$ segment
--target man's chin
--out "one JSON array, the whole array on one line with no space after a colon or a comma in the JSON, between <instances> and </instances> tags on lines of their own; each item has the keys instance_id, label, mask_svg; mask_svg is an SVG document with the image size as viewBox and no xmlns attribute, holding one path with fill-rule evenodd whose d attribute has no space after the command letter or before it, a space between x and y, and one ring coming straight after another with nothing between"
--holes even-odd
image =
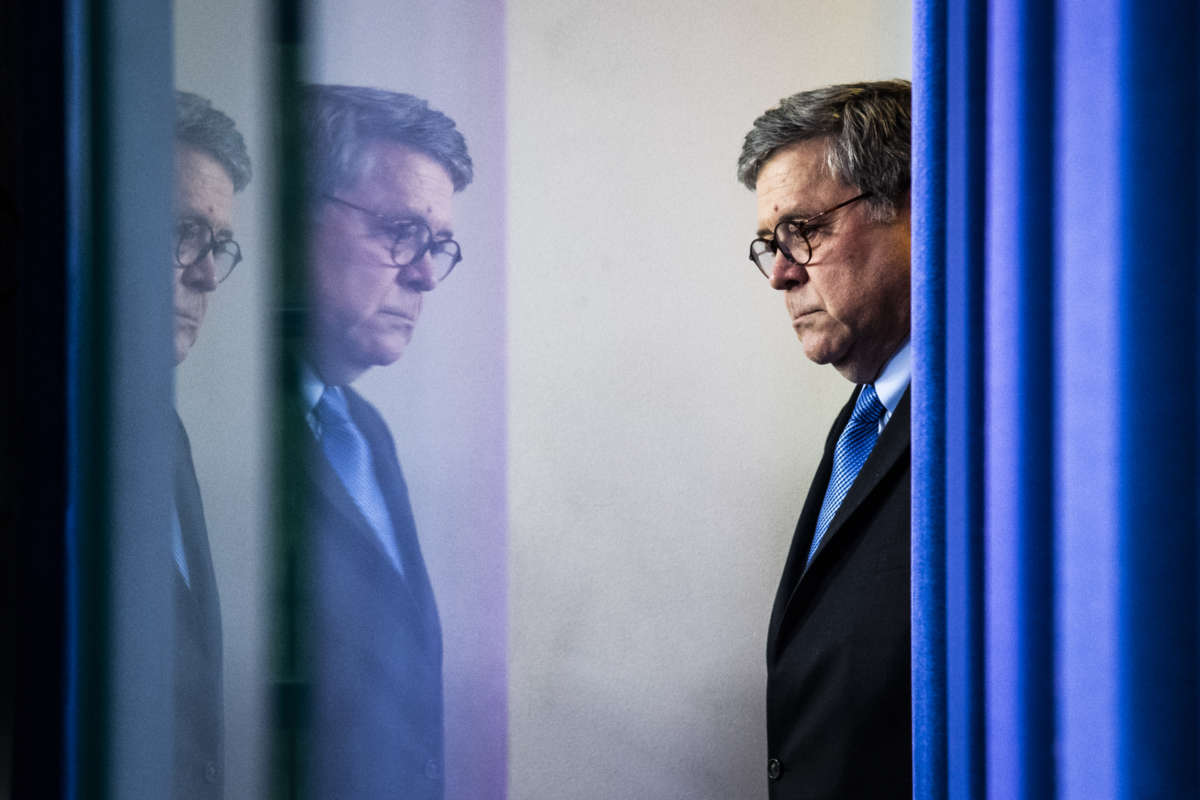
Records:
<instances>
[{"instance_id":1,"label":"man's chin","mask_svg":"<svg viewBox=\"0 0 1200 800\"><path fill-rule=\"evenodd\" d=\"M174 365L178 366L185 360L196 339L195 334L187 331L182 331L176 330L173 342L174 350Z\"/></svg>"},{"instance_id":2,"label":"man's chin","mask_svg":"<svg viewBox=\"0 0 1200 800\"><path fill-rule=\"evenodd\" d=\"M373 368L389 366L400 360L405 350L405 346L387 346L377 345L366 348L357 348L354 352L346 354L343 358L337 359L332 371L337 372L341 378L335 382L342 383L349 383L368 370Z\"/></svg>"},{"instance_id":3,"label":"man's chin","mask_svg":"<svg viewBox=\"0 0 1200 800\"><path fill-rule=\"evenodd\" d=\"M805 357L812 362L819 365L835 364L835 355L828 347L824 346L820 343L812 343L802 336L800 336L800 340L805 353Z\"/></svg>"}]
</instances>

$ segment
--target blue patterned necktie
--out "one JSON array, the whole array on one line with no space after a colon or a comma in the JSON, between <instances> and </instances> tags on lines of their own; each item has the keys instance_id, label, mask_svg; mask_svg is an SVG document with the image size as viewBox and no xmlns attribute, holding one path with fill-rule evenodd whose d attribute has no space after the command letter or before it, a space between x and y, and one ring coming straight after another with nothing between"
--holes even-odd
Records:
<instances>
[{"instance_id":1,"label":"blue patterned necktie","mask_svg":"<svg viewBox=\"0 0 1200 800\"><path fill-rule=\"evenodd\" d=\"M871 451L879 435L878 423L885 410L872 385L865 385L859 395L849 421L837 441L831 476L819 515L806 563L810 562L835 515Z\"/></svg>"},{"instance_id":2,"label":"blue patterned necktie","mask_svg":"<svg viewBox=\"0 0 1200 800\"><path fill-rule=\"evenodd\" d=\"M383 494L374 471L370 452L365 438L350 417L345 397L338 386L327 386L314 410L317 419L321 426L320 441L323 451L351 497L364 515L393 564L402 571L392 523Z\"/></svg>"}]
</instances>

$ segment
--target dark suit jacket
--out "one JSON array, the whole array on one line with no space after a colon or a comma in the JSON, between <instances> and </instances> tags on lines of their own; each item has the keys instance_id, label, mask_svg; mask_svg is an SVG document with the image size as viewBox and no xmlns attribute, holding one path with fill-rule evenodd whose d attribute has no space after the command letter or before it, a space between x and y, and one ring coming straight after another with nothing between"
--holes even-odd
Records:
<instances>
[{"instance_id":1,"label":"dark suit jacket","mask_svg":"<svg viewBox=\"0 0 1200 800\"><path fill-rule=\"evenodd\" d=\"M833 426L796 529L775 602L767 642L768 759L769 789L771 800L797 800L813 798L909 798L911 794L910 605L910 467L909 390L905 394L843 502L807 569L805 561L830 475L835 445L851 414L860 389L855 391Z\"/></svg>"},{"instance_id":2,"label":"dark suit jacket","mask_svg":"<svg viewBox=\"0 0 1200 800\"><path fill-rule=\"evenodd\" d=\"M350 388L344 387L352 419L366 438L393 523L404 576L397 571L305 424L307 451L304 486L309 536L309 582L307 593L312 679L307 760L310 797L373 800L391 798L438 800L443 797L443 700L441 631L435 601L421 552L405 483L390 432L376 409Z\"/></svg>"},{"instance_id":3,"label":"dark suit jacket","mask_svg":"<svg viewBox=\"0 0 1200 800\"><path fill-rule=\"evenodd\" d=\"M174 491L189 579L186 583L179 571L175 570L174 683L175 720L174 733L173 796L176 800L221 798L224 779L222 684L222 639L219 603L201 498L195 474L188 437L177 414L172 414L175 421Z\"/></svg>"}]
</instances>

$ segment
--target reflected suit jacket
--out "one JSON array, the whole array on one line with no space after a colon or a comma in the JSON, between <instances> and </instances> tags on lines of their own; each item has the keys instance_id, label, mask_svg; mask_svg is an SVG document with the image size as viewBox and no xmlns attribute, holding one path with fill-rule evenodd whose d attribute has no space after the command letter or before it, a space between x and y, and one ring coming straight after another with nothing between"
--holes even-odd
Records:
<instances>
[{"instance_id":1,"label":"reflected suit jacket","mask_svg":"<svg viewBox=\"0 0 1200 800\"><path fill-rule=\"evenodd\" d=\"M189 578L187 582L176 568L174 579L174 701L175 705L173 791L174 800L220 798L224 781L222 682L222 638L219 602L200 493L194 469L188 437L178 414L172 412L175 423L174 490Z\"/></svg>"},{"instance_id":2,"label":"reflected suit jacket","mask_svg":"<svg viewBox=\"0 0 1200 800\"><path fill-rule=\"evenodd\" d=\"M773 609L767 640L768 783L771 800L911 797L910 628L910 389L904 395L846 496L807 569L805 562L831 472L835 445L852 412L861 387L856 390L836 420L798 522Z\"/></svg>"},{"instance_id":3,"label":"reflected suit jacket","mask_svg":"<svg viewBox=\"0 0 1200 800\"><path fill-rule=\"evenodd\" d=\"M441 631L434 597L421 553L407 490L391 434L377 410L349 387L344 388L351 417L367 441L392 521L404 576L395 568L369 524L331 466L307 423L297 433L306 444L303 488L309 538L308 604L311 699L307 760L312 798L440 800L443 796L443 700Z\"/></svg>"}]
</instances>

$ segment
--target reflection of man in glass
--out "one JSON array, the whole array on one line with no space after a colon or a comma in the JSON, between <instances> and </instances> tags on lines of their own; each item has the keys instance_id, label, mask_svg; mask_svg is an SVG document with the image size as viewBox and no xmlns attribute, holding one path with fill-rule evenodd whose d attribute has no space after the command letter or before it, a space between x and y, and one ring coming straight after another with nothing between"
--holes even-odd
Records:
<instances>
[{"instance_id":1,"label":"reflection of man in glass","mask_svg":"<svg viewBox=\"0 0 1200 800\"><path fill-rule=\"evenodd\" d=\"M465 143L453 121L413 96L358 87L310 86L305 97L311 314L300 382L303 407L315 447L306 466L308 512L311 532L312 696L309 759L312 796L348 798L440 798L443 794L442 647L439 621L392 436L377 410L347 385L370 367L390 365L402 355L420 315L425 294L438 286L462 256L453 236L452 196L471 182L472 167Z\"/></svg>"},{"instance_id":2,"label":"reflection of man in glass","mask_svg":"<svg viewBox=\"0 0 1200 800\"><path fill-rule=\"evenodd\" d=\"M175 706L174 747L174 798L220 798L223 784L222 703L222 650L220 612L205 522L187 434L175 414L175 461L172 542L176 567L174 696ZM232 120L201 97L187 92L176 92L175 209L177 224L172 257L174 278L174 363L181 364L194 344L207 307L208 296L241 260L240 249L233 239L232 220L233 194L246 186L251 176L250 160L243 141Z\"/></svg>"}]
</instances>

